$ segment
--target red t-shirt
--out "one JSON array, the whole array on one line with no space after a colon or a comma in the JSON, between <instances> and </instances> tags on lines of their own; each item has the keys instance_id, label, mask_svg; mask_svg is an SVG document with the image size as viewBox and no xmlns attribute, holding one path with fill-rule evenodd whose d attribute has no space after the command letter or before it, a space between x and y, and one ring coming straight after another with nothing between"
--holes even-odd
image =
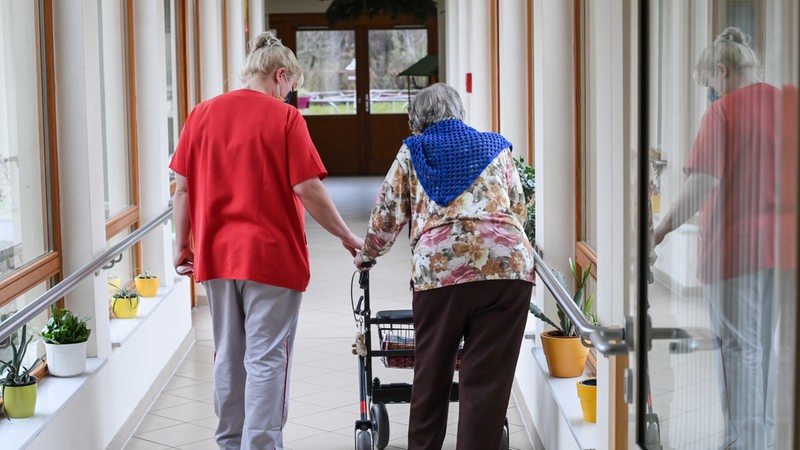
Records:
<instances>
[{"instance_id":1,"label":"red t-shirt","mask_svg":"<svg viewBox=\"0 0 800 450\"><path fill-rule=\"evenodd\" d=\"M263 93L250 90L237 90L216 97L196 106L186 120L177 148L169 167L187 179L189 211L194 247L194 274L197 281L221 278L253 281L303 291L309 283L310 273L305 234L304 208L291 187L313 177L324 178L327 174L309 134L305 120L297 109Z\"/></svg>"},{"instance_id":2,"label":"red t-shirt","mask_svg":"<svg viewBox=\"0 0 800 450\"><path fill-rule=\"evenodd\" d=\"M787 193L781 194L780 182L776 177L781 148L779 122L781 107L779 90L767 84L758 83L735 90L713 103L703 117L699 132L684 168L685 173L699 172L712 175L721 182L701 210L698 278L705 283L727 279L766 269L795 267L789 253L779 248L779 228L785 222L796 221L796 214L784 208Z\"/></svg>"}]
</instances>

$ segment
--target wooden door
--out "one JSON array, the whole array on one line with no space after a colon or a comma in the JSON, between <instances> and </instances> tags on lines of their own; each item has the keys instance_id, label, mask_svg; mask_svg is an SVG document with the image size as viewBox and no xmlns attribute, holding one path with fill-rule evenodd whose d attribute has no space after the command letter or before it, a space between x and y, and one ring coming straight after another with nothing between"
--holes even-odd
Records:
<instances>
[{"instance_id":1,"label":"wooden door","mask_svg":"<svg viewBox=\"0 0 800 450\"><path fill-rule=\"evenodd\" d=\"M409 136L407 109L410 100L418 89L427 85L428 79L401 77L396 75L426 55L436 53L436 32L434 18L423 24L408 18L368 18L331 26L323 14L270 15L270 26L276 30L283 43L295 51L305 74L304 86L293 101L305 116L310 133L326 167L331 175L381 175L386 173L405 138Z\"/></svg>"}]
</instances>

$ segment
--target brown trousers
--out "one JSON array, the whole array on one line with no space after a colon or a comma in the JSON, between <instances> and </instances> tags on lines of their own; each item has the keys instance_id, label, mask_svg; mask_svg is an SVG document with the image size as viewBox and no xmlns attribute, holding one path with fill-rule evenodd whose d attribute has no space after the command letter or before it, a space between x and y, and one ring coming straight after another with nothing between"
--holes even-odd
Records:
<instances>
[{"instance_id":1,"label":"brown trousers","mask_svg":"<svg viewBox=\"0 0 800 450\"><path fill-rule=\"evenodd\" d=\"M532 283L519 280L492 280L462 284L413 293L413 316L416 339L414 376L412 390L408 444L408 450L440 450L446 434L450 391L459 343L463 335L465 341L459 373L459 416L457 442L457 450L491 450L499 448L504 421L532 293Z\"/></svg>"}]
</instances>

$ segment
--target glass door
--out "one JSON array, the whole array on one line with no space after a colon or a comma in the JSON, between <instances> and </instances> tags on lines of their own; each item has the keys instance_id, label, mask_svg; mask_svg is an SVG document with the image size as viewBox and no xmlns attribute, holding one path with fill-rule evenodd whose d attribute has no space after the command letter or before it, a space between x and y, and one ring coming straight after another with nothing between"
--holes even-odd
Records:
<instances>
[{"instance_id":1,"label":"glass door","mask_svg":"<svg viewBox=\"0 0 800 450\"><path fill-rule=\"evenodd\" d=\"M407 109L409 100L417 90L428 85L428 78L399 76L401 72L427 55L436 53L436 36L435 19L425 23L406 17L365 17L350 22L331 25L323 14L275 14L270 16L270 26L276 30L283 43L294 50L304 71L305 81L294 103L304 115L314 142L326 167L331 175L383 175L388 170L404 139L409 136Z\"/></svg>"},{"instance_id":2,"label":"glass door","mask_svg":"<svg viewBox=\"0 0 800 450\"><path fill-rule=\"evenodd\" d=\"M798 126L798 6L796 2L656 0L641 2L640 26L642 51L641 121L641 199L643 236L640 281L643 294L638 308L636 368L636 443L643 449L770 448L794 448L794 429L797 338L794 331L796 318Z\"/></svg>"}]
</instances>

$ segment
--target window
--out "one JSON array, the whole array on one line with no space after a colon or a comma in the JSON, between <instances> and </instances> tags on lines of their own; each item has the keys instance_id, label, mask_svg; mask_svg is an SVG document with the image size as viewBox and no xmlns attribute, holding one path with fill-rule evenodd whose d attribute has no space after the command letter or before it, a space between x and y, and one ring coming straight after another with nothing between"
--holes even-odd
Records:
<instances>
[{"instance_id":1,"label":"window","mask_svg":"<svg viewBox=\"0 0 800 450\"><path fill-rule=\"evenodd\" d=\"M427 29L414 29L368 30L369 51L370 87L369 95L370 101L369 110L370 114L406 114L410 100L419 90L427 86L428 77L418 77L398 76L402 71L420 60L428 54Z\"/></svg>"},{"instance_id":2,"label":"window","mask_svg":"<svg viewBox=\"0 0 800 450\"><path fill-rule=\"evenodd\" d=\"M54 147L55 136L51 135L50 112L52 108L49 94L46 89L48 79L52 74L48 53L50 33L45 26L49 3L24 0L0 1L0 321L4 319L29 303L52 285L61 268L58 241L54 231L58 226L58 207L51 201L58 196L51 175L57 171ZM29 333L35 333L44 322L47 314L41 314L29 323ZM43 347L37 351L29 351L27 364L45 353ZM11 341L0 342L0 354L7 351Z\"/></svg>"},{"instance_id":3,"label":"window","mask_svg":"<svg viewBox=\"0 0 800 450\"><path fill-rule=\"evenodd\" d=\"M356 115L356 73L355 32L351 30L309 30L307 31L298 31L296 35L298 62L304 70L304 83L298 94L298 108L304 115Z\"/></svg>"},{"instance_id":4,"label":"window","mask_svg":"<svg viewBox=\"0 0 800 450\"><path fill-rule=\"evenodd\" d=\"M137 187L136 182L138 176L134 121L135 117L135 103L131 94L135 89L133 77L133 31L131 27L132 4L118 0L100 3L101 17L101 61L102 79L101 94L103 110L103 144L105 183L106 221L106 233L109 248L121 234L129 232L132 227L138 226L139 219ZM117 272L124 283L135 275L140 245L136 244L134 252L135 256L132 263L126 265L126 273Z\"/></svg>"}]
</instances>

